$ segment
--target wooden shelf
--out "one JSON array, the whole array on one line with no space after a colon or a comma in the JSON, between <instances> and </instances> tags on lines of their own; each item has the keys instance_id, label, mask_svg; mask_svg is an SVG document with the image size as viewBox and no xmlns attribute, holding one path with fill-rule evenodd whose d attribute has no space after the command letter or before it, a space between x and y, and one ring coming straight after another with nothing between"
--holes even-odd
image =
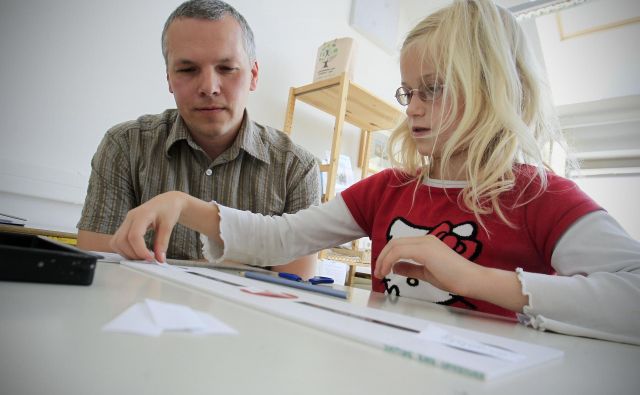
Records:
<instances>
[{"instance_id":1,"label":"wooden shelf","mask_svg":"<svg viewBox=\"0 0 640 395\"><path fill-rule=\"evenodd\" d=\"M361 129L360 155L358 162L362 164L362 179L368 175L369 150L372 132L394 129L402 118L402 112L397 108L376 96L360 86L352 82L344 75L298 87L290 87L289 96L283 131L291 135L296 99L335 117L335 122L333 132L331 153L328 164L320 165L320 172L327 172L327 185L322 200L326 201L334 197L335 191L335 183L339 160L342 130L344 121ZM349 264L346 285L351 285L355 276L357 265L371 260L363 251L340 249L322 251L319 255Z\"/></svg>"},{"instance_id":2,"label":"wooden shelf","mask_svg":"<svg viewBox=\"0 0 640 395\"><path fill-rule=\"evenodd\" d=\"M343 123L347 122L361 129L361 138L359 163L363 163L362 178L367 177L370 140L372 132L394 129L402 117L402 112L397 108L376 96L364 88L350 81L344 73L340 76L298 87L291 87L283 131L287 134L291 134L296 99L335 117L335 121L332 139L331 155L328 164L320 166L320 172L327 172L327 189L322 201L330 200L335 195L335 183L339 157Z\"/></svg>"},{"instance_id":3,"label":"wooden shelf","mask_svg":"<svg viewBox=\"0 0 640 395\"><path fill-rule=\"evenodd\" d=\"M390 130L396 126L401 113L397 108L384 101L360 86L349 81L345 121L366 131ZM314 83L297 88L292 88L295 98L324 112L335 116L339 111L342 76Z\"/></svg>"}]
</instances>

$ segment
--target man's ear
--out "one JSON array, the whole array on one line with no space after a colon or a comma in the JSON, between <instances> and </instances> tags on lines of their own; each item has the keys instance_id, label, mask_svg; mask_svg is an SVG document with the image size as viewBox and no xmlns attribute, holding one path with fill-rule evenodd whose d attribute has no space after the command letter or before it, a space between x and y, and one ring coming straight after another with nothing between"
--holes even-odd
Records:
<instances>
[{"instance_id":1,"label":"man's ear","mask_svg":"<svg viewBox=\"0 0 640 395\"><path fill-rule=\"evenodd\" d=\"M250 91L255 91L257 87L258 77L259 68L258 63L257 61L254 61L251 69L251 73L252 77L251 78Z\"/></svg>"},{"instance_id":2,"label":"man's ear","mask_svg":"<svg viewBox=\"0 0 640 395\"><path fill-rule=\"evenodd\" d=\"M174 94L171 84L171 82L168 71L167 71L166 75L168 86L170 93Z\"/></svg>"}]
</instances>

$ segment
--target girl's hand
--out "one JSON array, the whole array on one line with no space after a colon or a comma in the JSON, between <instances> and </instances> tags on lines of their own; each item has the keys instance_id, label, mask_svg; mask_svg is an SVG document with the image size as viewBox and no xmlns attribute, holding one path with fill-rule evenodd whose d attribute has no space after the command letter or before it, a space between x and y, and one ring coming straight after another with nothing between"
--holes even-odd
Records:
<instances>
[{"instance_id":1,"label":"girl's hand","mask_svg":"<svg viewBox=\"0 0 640 395\"><path fill-rule=\"evenodd\" d=\"M392 239L384 248L378 257L374 274L378 278L383 278L391 272L408 277L425 280L436 287L448 292L462 296L469 296L473 286L479 279L484 268L466 259L454 251L438 238L432 235L428 235L420 237L411 237Z\"/></svg>"},{"instance_id":2,"label":"girl's hand","mask_svg":"<svg viewBox=\"0 0 640 395\"><path fill-rule=\"evenodd\" d=\"M187 201L188 195L181 192L168 192L157 196L141 205L129 211L123 223L111 239L110 244L114 251L129 259L138 259L151 260L155 259L161 262L166 261L166 251L172 230L178 221ZM149 229L153 229L155 233L154 240L154 253L148 250L143 237Z\"/></svg>"},{"instance_id":3,"label":"girl's hand","mask_svg":"<svg viewBox=\"0 0 640 395\"><path fill-rule=\"evenodd\" d=\"M530 304L528 296L523 294L521 285L515 272L481 266L466 259L454 251L438 238L432 235L420 237L412 237L393 239L384 247L376 262L375 277L382 279L392 271L397 274L427 281L436 287L453 294L487 301L515 312L522 312L523 306Z\"/></svg>"}]
</instances>

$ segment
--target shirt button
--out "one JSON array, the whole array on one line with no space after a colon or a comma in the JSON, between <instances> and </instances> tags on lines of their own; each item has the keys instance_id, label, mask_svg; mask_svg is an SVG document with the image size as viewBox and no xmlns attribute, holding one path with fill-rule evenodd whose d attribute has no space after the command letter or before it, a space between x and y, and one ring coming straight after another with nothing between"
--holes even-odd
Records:
<instances>
[{"instance_id":1,"label":"shirt button","mask_svg":"<svg viewBox=\"0 0 640 395\"><path fill-rule=\"evenodd\" d=\"M212 171L211 169L207 169L205 172L206 176L211 176L213 172Z\"/></svg>"}]
</instances>

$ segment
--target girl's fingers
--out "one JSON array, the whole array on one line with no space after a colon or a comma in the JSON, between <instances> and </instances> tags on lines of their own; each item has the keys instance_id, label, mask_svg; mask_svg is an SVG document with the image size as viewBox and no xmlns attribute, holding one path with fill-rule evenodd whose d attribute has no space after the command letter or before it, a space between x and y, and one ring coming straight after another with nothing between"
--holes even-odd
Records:
<instances>
[{"instance_id":1,"label":"girl's fingers","mask_svg":"<svg viewBox=\"0 0 640 395\"><path fill-rule=\"evenodd\" d=\"M183 194L169 192L157 196L129 212L122 224L111 239L111 247L121 255L129 259L138 259L151 260L155 258L162 263L166 260L166 254L172 230L179 217L181 208L180 199ZM149 251L143 238L149 229L153 229L155 233L154 240L154 251Z\"/></svg>"},{"instance_id":2,"label":"girl's fingers","mask_svg":"<svg viewBox=\"0 0 640 395\"><path fill-rule=\"evenodd\" d=\"M114 251L128 259L136 259L153 260L153 254L148 251L144 240L144 236L149 226L149 221L141 220L139 212L132 211L128 214L120 227L113 236L110 244Z\"/></svg>"},{"instance_id":3,"label":"girl's fingers","mask_svg":"<svg viewBox=\"0 0 640 395\"><path fill-rule=\"evenodd\" d=\"M424 261L433 249L437 249L442 242L434 236L430 235L425 236L400 238L391 240L383 249L378 257L376 264L375 277L382 278L391 272L393 265L397 262L410 260L419 265L425 265Z\"/></svg>"},{"instance_id":4,"label":"girl's fingers","mask_svg":"<svg viewBox=\"0 0 640 395\"><path fill-rule=\"evenodd\" d=\"M133 259L133 252L125 241L124 236L127 234L130 223L128 216L118 229L111 239L110 244L111 248L117 253L122 256L128 259Z\"/></svg>"},{"instance_id":5,"label":"girl's fingers","mask_svg":"<svg viewBox=\"0 0 640 395\"><path fill-rule=\"evenodd\" d=\"M375 273L375 277L382 278L390 273L393 267L396 262L410 260L416 262L417 265L421 265L420 242L420 238L406 238L402 239L393 240L387 244L377 259Z\"/></svg>"},{"instance_id":6,"label":"girl's fingers","mask_svg":"<svg viewBox=\"0 0 640 395\"><path fill-rule=\"evenodd\" d=\"M116 239L116 247L114 248L117 253L128 259L147 259L146 256L138 256L135 251L128 239L128 234L124 233L126 234L121 235L117 241Z\"/></svg>"},{"instance_id":7,"label":"girl's fingers","mask_svg":"<svg viewBox=\"0 0 640 395\"><path fill-rule=\"evenodd\" d=\"M132 220L126 235L126 240L125 242L129 249L133 252L132 256L137 259L151 260L155 259L153 255L148 249L145 242L144 237L147 231L153 224L152 220L145 218L135 218Z\"/></svg>"},{"instance_id":8,"label":"girl's fingers","mask_svg":"<svg viewBox=\"0 0 640 395\"><path fill-rule=\"evenodd\" d=\"M393 273L406 277L415 278L426 280L424 266L412 263L400 261L393 265Z\"/></svg>"},{"instance_id":9,"label":"girl's fingers","mask_svg":"<svg viewBox=\"0 0 640 395\"><path fill-rule=\"evenodd\" d=\"M166 253L171 235L172 229L175 224L167 223L163 221L159 223L155 230L154 246L154 250L156 259L160 262L165 262L166 258Z\"/></svg>"}]
</instances>

